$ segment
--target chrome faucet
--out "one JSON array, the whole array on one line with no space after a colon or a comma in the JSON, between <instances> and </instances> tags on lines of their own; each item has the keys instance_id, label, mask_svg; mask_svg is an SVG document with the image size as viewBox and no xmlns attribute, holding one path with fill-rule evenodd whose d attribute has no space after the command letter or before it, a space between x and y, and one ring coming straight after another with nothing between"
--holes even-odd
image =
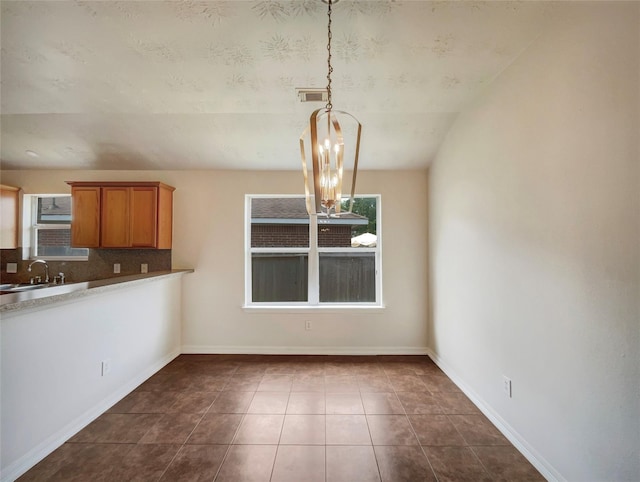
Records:
<instances>
[{"instance_id":1,"label":"chrome faucet","mask_svg":"<svg viewBox=\"0 0 640 482\"><path fill-rule=\"evenodd\" d=\"M49 283L49 267L46 261L41 259L36 259L30 263L27 269L29 273L30 272L32 271L32 266L37 263L41 263L44 264L45 276L45 283Z\"/></svg>"}]
</instances>

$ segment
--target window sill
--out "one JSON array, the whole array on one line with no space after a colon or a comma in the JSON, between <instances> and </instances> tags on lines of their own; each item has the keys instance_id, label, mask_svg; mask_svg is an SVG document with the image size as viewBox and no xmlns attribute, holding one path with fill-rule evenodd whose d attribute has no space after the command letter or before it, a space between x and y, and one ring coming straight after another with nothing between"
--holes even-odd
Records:
<instances>
[{"instance_id":1,"label":"window sill","mask_svg":"<svg viewBox=\"0 0 640 482\"><path fill-rule=\"evenodd\" d=\"M270 306L262 305L242 305L243 311L253 313L344 313L365 312L369 313L374 312L382 312L386 310L386 305L366 305L344 304L337 304L333 305L312 306L292 305L274 305Z\"/></svg>"}]
</instances>

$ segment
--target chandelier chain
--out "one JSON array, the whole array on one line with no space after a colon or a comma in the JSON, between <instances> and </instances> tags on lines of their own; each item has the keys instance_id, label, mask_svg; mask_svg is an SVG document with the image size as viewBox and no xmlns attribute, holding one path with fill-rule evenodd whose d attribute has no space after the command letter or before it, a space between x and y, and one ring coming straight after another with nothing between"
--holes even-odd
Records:
<instances>
[{"instance_id":1,"label":"chandelier chain","mask_svg":"<svg viewBox=\"0 0 640 482\"><path fill-rule=\"evenodd\" d=\"M332 105L332 96L331 85L332 81L331 76L333 69L331 62L331 43L332 37L331 24L332 0L328 0L328 42L327 46L328 56L327 62L328 66L327 82L328 80L327 89L327 100L326 109L331 111Z\"/></svg>"}]
</instances>

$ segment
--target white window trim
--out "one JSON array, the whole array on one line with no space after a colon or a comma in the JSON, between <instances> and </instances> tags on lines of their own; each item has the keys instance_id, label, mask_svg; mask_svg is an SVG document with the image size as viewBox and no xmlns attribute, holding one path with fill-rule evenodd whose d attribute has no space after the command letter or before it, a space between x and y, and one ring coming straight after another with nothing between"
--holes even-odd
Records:
<instances>
[{"instance_id":1,"label":"white window trim","mask_svg":"<svg viewBox=\"0 0 640 482\"><path fill-rule=\"evenodd\" d=\"M371 312L384 310L382 283L382 255L381 198L381 194L359 194L355 197L367 197L376 198L377 248L349 248L317 247L317 243L311 240L317 240L317 222L310 222L310 247L306 248L251 248L251 199L263 197L286 197L297 198L301 195L271 194L245 194L245 302L242 307L244 311L259 313L272 313L280 311L289 313L328 312L337 313L341 312L350 313L361 311ZM319 254L337 252L342 253L355 252L359 253L370 252L376 253L375 260L376 302L346 303L320 303L319 298ZM252 254L260 252L308 253L308 260L309 284L308 291L310 300L304 302L252 302L252 293L251 271L252 263Z\"/></svg>"},{"instance_id":2,"label":"white window trim","mask_svg":"<svg viewBox=\"0 0 640 482\"><path fill-rule=\"evenodd\" d=\"M38 198L70 196L69 194L25 194L23 198L23 251L23 260L33 260L38 259L54 261L88 261L88 256L40 256L36 254L36 235L38 230L59 229L64 229L71 224L64 223L56 224L41 224L37 223Z\"/></svg>"}]
</instances>

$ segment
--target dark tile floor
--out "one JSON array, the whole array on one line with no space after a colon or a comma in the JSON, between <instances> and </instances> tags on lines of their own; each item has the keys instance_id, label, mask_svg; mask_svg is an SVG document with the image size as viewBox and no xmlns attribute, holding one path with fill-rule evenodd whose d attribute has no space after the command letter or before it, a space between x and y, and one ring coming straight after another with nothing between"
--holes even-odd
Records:
<instances>
[{"instance_id":1,"label":"dark tile floor","mask_svg":"<svg viewBox=\"0 0 640 482\"><path fill-rule=\"evenodd\" d=\"M299 482L322 481L533 481L545 480L469 400L426 356L339 357L313 356L182 355L173 361L25 474L19 481L292 481Z\"/></svg>"}]
</instances>

